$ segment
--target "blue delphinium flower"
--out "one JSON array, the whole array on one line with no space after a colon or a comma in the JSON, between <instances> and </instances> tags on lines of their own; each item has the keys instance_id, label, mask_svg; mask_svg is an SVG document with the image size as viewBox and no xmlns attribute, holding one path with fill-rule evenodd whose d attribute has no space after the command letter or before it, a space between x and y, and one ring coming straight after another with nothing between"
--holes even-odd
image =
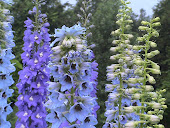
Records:
<instances>
[{"instance_id":1,"label":"blue delphinium flower","mask_svg":"<svg viewBox=\"0 0 170 128\"><path fill-rule=\"evenodd\" d=\"M12 53L12 47L16 46L15 45L13 41L13 34L12 27L11 23L13 22L13 17L9 15L10 13L10 11L9 10L4 8L2 4L5 4L2 2L7 2L5 1L1 1L0 4L0 11L1 21L0 26L1 32L0 36L1 40L0 45L0 127L3 128L10 128L11 126L10 122L6 120L8 115L13 111L10 105L7 101L8 98L11 97L14 90L9 88L14 82L11 75L10 74L15 71L15 68L13 64L11 64L10 60L14 59L15 57Z\"/></svg>"},{"instance_id":2,"label":"blue delphinium flower","mask_svg":"<svg viewBox=\"0 0 170 128\"><path fill-rule=\"evenodd\" d=\"M44 103L46 99L47 91L46 87L47 88L50 74L47 65L49 61L50 50L49 43L50 40L48 32L49 23L47 22L47 18L45 14L41 14L41 13L38 9L38 3L36 3L37 7L36 7L31 11L29 11L30 14L34 14L35 15L37 20L35 22L33 21L29 18L25 21L25 27L27 28L24 33L24 35L25 35L23 39L25 43L23 48L24 52L21 56L24 67L19 73L19 82L17 85L20 94L18 98L18 101L15 103L19 110L20 111L15 114L19 117L16 123L16 128L46 128L47 126L45 119L47 113L45 108Z\"/></svg>"},{"instance_id":3,"label":"blue delphinium flower","mask_svg":"<svg viewBox=\"0 0 170 128\"><path fill-rule=\"evenodd\" d=\"M83 34L86 29L79 26L81 25L75 25L69 28L65 26L62 27L62 29L57 29L54 36L60 41L58 45L52 48L51 62L49 65L51 72L52 77L54 78L54 82L49 82L49 87L47 88L50 93L49 99L45 104L47 108L51 109L51 113L48 114L46 120L52 124L52 128L57 128L55 127L62 128L64 127L69 128L73 128L77 127L77 128L86 126L90 128L94 127L97 123L97 116L96 112L99 107L96 101L96 87L97 83L96 81L98 73L97 72L97 68L98 64L94 60L94 55L92 50L88 49L87 46L86 41L81 39L81 34Z\"/></svg>"}]
</instances>

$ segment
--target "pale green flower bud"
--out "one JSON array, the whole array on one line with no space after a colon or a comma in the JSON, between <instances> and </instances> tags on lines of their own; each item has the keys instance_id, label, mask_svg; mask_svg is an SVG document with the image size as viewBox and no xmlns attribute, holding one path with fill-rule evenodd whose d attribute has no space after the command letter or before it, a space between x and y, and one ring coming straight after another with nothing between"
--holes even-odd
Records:
<instances>
[{"instance_id":1,"label":"pale green flower bud","mask_svg":"<svg viewBox=\"0 0 170 128\"><path fill-rule=\"evenodd\" d=\"M151 84L155 84L156 82L153 76L151 76L148 74L147 73L148 80Z\"/></svg>"},{"instance_id":2,"label":"pale green flower bud","mask_svg":"<svg viewBox=\"0 0 170 128\"><path fill-rule=\"evenodd\" d=\"M123 59L121 57L118 61L119 64L123 63Z\"/></svg>"},{"instance_id":3,"label":"pale green flower bud","mask_svg":"<svg viewBox=\"0 0 170 128\"><path fill-rule=\"evenodd\" d=\"M137 100L141 98L141 94L137 93L136 92L133 96L133 98Z\"/></svg>"},{"instance_id":4,"label":"pale green flower bud","mask_svg":"<svg viewBox=\"0 0 170 128\"><path fill-rule=\"evenodd\" d=\"M152 24L153 27L158 26L162 25L161 24L160 22L157 22Z\"/></svg>"},{"instance_id":5,"label":"pale green flower bud","mask_svg":"<svg viewBox=\"0 0 170 128\"><path fill-rule=\"evenodd\" d=\"M111 46L110 51L115 52L119 50L121 48L117 47L112 47Z\"/></svg>"},{"instance_id":6,"label":"pale green flower bud","mask_svg":"<svg viewBox=\"0 0 170 128\"><path fill-rule=\"evenodd\" d=\"M146 21L142 21L141 24L144 25L149 25L150 23Z\"/></svg>"},{"instance_id":7,"label":"pale green flower bud","mask_svg":"<svg viewBox=\"0 0 170 128\"><path fill-rule=\"evenodd\" d=\"M143 26L139 26L139 28L138 29L142 31L147 31L151 28Z\"/></svg>"},{"instance_id":8,"label":"pale green flower bud","mask_svg":"<svg viewBox=\"0 0 170 128\"><path fill-rule=\"evenodd\" d=\"M164 125L160 124L155 126L157 127L155 128L165 128Z\"/></svg>"},{"instance_id":9,"label":"pale green flower bud","mask_svg":"<svg viewBox=\"0 0 170 128\"><path fill-rule=\"evenodd\" d=\"M147 68L151 73L156 74L161 74L160 70L151 68Z\"/></svg>"},{"instance_id":10,"label":"pale green flower bud","mask_svg":"<svg viewBox=\"0 0 170 128\"><path fill-rule=\"evenodd\" d=\"M158 50L154 50L156 51L153 51L147 54L147 57L150 58L154 57L154 56L159 54L160 52Z\"/></svg>"},{"instance_id":11,"label":"pale green flower bud","mask_svg":"<svg viewBox=\"0 0 170 128\"><path fill-rule=\"evenodd\" d=\"M130 107L124 107L125 112L128 113L133 113L134 111L133 106L128 106Z\"/></svg>"},{"instance_id":12,"label":"pale green flower bud","mask_svg":"<svg viewBox=\"0 0 170 128\"><path fill-rule=\"evenodd\" d=\"M133 21L131 20L126 20L127 23L133 23Z\"/></svg>"},{"instance_id":13,"label":"pale green flower bud","mask_svg":"<svg viewBox=\"0 0 170 128\"><path fill-rule=\"evenodd\" d=\"M138 59L138 60L136 60L134 59L133 61L134 61L134 62L136 65L143 65L144 62L143 61ZM135 61L134 60L135 60Z\"/></svg>"},{"instance_id":14,"label":"pale green flower bud","mask_svg":"<svg viewBox=\"0 0 170 128\"><path fill-rule=\"evenodd\" d=\"M147 114L149 115L151 115L155 112L153 111L148 111Z\"/></svg>"},{"instance_id":15,"label":"pale green flower bud","mask_svg":"<svg viewBox=\"0 0 170 128\"><path fill-rule=\"evenodd\" d=\"M167 108L167 105L162 105L162 108L165 109Z\"/></svg>"},{"instance_id":16,"label":"pale green flower bud","mask_svg":"<svg viewBox=\"0 0 170 128\"><path fill-rule=\"evenodd\" d=\"M134 74L138 75L142 75L143 73L143 71L142 70L138 68L138 70L137 68L134 72Z\"/></svg>"},{"instance_id":17,"label":"pale green flower bud","mask_svg":"<svg viewBox=\"0 0 170 128\"><path fill-rule=\"evenodd\" d=\"M130 121L125 124L125 128L136 128L136 124L137 125L135 121Z\"/></svg>"},{"instance_id":18,"label":"pale green flower bud","mask_svg":"<svg viewBox=\"0 0 170 128\"><path fill-rule=\"evenodd\" d=\"M153 86L149 85L146 85L145 88L146 91L149 92L154 90Z\"/></svg>"},{"instance_id":19,"label":"pale green flower bud","mask_svg":"<svg viewBox=\"0 0 170 128\"><path fill-rule=\"evenodd\" d=\"M152 33L153 36L158 37L159 35L159 34L155 29Z\"/></svg>"},{"instance_id":20,"label":"pale green flower bud","mask_svg":"<svg viewBox=\"0 0 170 128\"><path fill-rule=\"evenodd\" d=\"M161 18L157 17L151 20L153 22L157 22L161 20L159 19Z\"/></svg>"},{"instance_id":21,"label":"pale green flower bud","mask_svg":"<svg viewBox=\"0 0 170 128\"><path fill-rule=\"evenodd\" d=\"M139 37L138 36L137 41L143 42L145 39L144 37Z\"/></svg>"},{"instance_id":22,"label":"pale green flower bud","mask_svg":"<svg viewBox=\"0 0 170 128\"><path fill-rule=\"evenodd\" d=\"M125 40L125 44L131 43L130 42L130 40Z\"/></svg>"},{"instance_id":23,"label":"pale green flower bud","mask_svg":"<svg viewBox=\"0 0 170 128\"><path fill-rule=\"evenodd\" d=\"M132 34L128 34L128 38L130 39L134 37Z\"/></svg>"},{"instance_id":24,"label":"pale green flower bud","mask_svg":"<svg viewBox=\"0 0 170 128\"><path fill-rule=\"evenodd\" d=\"M113 40L112 44L118 44L120 41L121 40Z\"/></svg>"},{"instance_id":25,"label":"pale green flower bud","mask_svg":"<svg viewBox=\"0 0 170 128\"><path fill-rule=\"evenodd\" d=\"M139 50L143 47L139 46L135 45L137 46L133 46L133 49L135 50Z\"/></svg>"},{"instance_id":26,"label":"pale green flower bud","mask_svg":"<svg viewBox=\"0 0 170 128\"><path fill-rule=\"evenodd\" d=\"M157 64L153 62L151 63L152 67L153 68L159 70L160 70L160 66Z\"/></svg>"},{"instance_id":27,"label":"pale green flower bud","mask_svg":"<svg viewBox=\"0 0 170 128\"><path fill-rule=\"evenodd\" d=\"M155 92L150 92L148 93L151 97L156 98L158 97L158 94Z\"/></svg>"},{"instance_id":28,"label":"pale green flower bud","mask_svg":"<svg viewBox=\"0 0 170 128\"><path fill-rule=\"evenodd\" d=\"M113 30L111 34L113 35L116 34L116 35L121 33L120 29L118 29L114 31Z\"/></svg>"},{"instance_id":29,"label":"pale green flower bud","mask_svg":"<svg viewBox=\"0 0 170 128\"><path fill-rule=\"evenodd\" d=\"M155 42L149 41L149 43L152 48L157 47L157 44Z\"/></svg>"},{"instance_id":30,"label":"pale green flower bud","mask_svg":"<svg viewBox=\"0 0 170 128\"><path fill-rule=\"evenodd\" d=\"M150 103L151 107L154 109L158 109L158 111L161 107L161 104L160 103L152 102L154 103Z\"/></svg>"},{"instance_id":31,"label":"pale green flower bud","mask_svg":"<svg viewBox=\"0 0 170 128\"><path fill-rule=\"evenodd\" d=\"M149 121L150 119L151 124L156 124L160 122L160 118L158 116L154 115L150 115Z\"/></svg>"},{"instance_id":32,"label":"pale green flower bud","mask_svg":"<svg viewBox=\"0 0 170 128\"><path fill-rule=\"evenodd\" d=\"M130 78L129 77L128 82L133 84L137 83L137 78Z\"/></svg>"},{"instance_id":33,"label":"pale green flower bud","mask_svg":"<svg viewBox=\"0 0 170 128\"><path fill-rule=\"evenodd\" d=\"M112 64L111 66L107 66L107 72L112 72L116 70L119 66L118 64Z\"/></svg>"}]
</instances>

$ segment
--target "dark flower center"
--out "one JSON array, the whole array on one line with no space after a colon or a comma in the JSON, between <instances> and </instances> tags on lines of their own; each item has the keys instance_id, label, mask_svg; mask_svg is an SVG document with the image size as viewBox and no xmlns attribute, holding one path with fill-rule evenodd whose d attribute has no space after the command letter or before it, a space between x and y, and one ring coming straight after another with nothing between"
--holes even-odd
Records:
<instances>
[{"instance_id":1,"label":"dark flower center","mask_svg":"<svg viewBox=\"0 0 170 128\"><path fill-rule=\"evenodd\" d=\"M89 117L85 117L87 118L83 121L86 123L91 121L90 120Z\"/></svg>"},{"instance_id":2,"label":"dark flower center","mask_svg":"<svg viewBox=\"0 0 170 128\"><path fill-rule=\"evenodd\" d=\"M135 102L131 105L133 106L137 106L137 102Z\"/></svg>"},{"instance_id":3,"label":"dark flower center","mask_svg":"<svg viewBox=\"0 0 170 128\"><path fill-rule=\"evenodd\" d=\"M58 67L54 70L57 72L58 72Z\"/></svg>"},{"instance_id":4,"label":"dark flower center","mask_svg":"<svg viewBox=\"0 0 170 128\"><path fill-rule=\"evenodd\" d=\"M4 80L6 79L6 75L0 75L0 77L3 81Z\"/></svg>"},{"instance_id":5,"label":"dark flower center","mask_svg":"<svg viewBox=\"0 0 170 128\"><path fill-rule=\"evenodd\" d=\"M53 118L58 119L59 119L58 115L55 111L55 117Z\"/></svg>"},{"instance_id":6,"label":"dark flower center","mask_svg":"<svg viewBox=\"0 0 170 128\"><path fill-rule=\"evenodd\" d=\"M86 77L88 74L88 70L85 70Z\"/></svg>"},{"instance_id":7,"label":"dark flower center","mask_svg":"<svg viewBox=\"0 0 170 128\"><path fill-rule=\"evenodd\" d=\"M3 64L3 62L1 58L0 60L0 64Z\"/></svg>"},{"instance_id":8,"label":"dark flower center","mask_svg":"<svg viewBox=\"0 0 170 128\"><path fill-rule=\"evenodd\" d=\"M86 89L87 88L86 84L88 83L84 82L82 85L83 89Z\"/></svg>"},{"instance_id":9,"label":"dark flower center","mask_svg":"<svg viewBox=\"0 0 170 128\"><path fill-rule=\"evenodd\" d=\"M72 83L71 80L70 76L66 75L65 81L69 83Z\"/></svg>"},{"instance_id":10,"label":"dark flower center","mask_svg":"<svg viewBox=\"0 0 170 128\"><path fill-rule=\"evenodd\" d=\"M81 111L82 109L83 108L79 105L81 104L77 104L75 107L76 112L77 111Z\"/></svg>"},{"instance_id":11,"label":"dark flower center","mask_svg":"<svg viewBox=\"0 0 170 128\"><path fill-rule=\"evenodd\" d=\"M6 98L7 96L5 92L2 94L2 97Z\"/></svg>"},{"instance_id":12,"label":"dark flower center","mask_svg":"<svg viewBox=\"0 0 170 128\"><path fill-rule=\"evenodd\" d=\"M4 107L4 111L7 112L7 107L8 106Z\"/></svg>"},{"instance_id":13,"label":"dark flower center","mask_svg":"<svg viewBox=\"0 0 170 128\"><path fill-rule=\"evenodd\" d=\"M66 58L64 58L64 64L67 64L68 59Z\"/></svg>"},{"instance_id":14,"label":"dark flower center","mask_svg":"<svg viewBox=\"0 0 170 128\"><path fill-rule=\"evenodd\" d=\"M76 64L72 64L71 67L74 71L76 68Z\"/></svg>"}]
</instances>

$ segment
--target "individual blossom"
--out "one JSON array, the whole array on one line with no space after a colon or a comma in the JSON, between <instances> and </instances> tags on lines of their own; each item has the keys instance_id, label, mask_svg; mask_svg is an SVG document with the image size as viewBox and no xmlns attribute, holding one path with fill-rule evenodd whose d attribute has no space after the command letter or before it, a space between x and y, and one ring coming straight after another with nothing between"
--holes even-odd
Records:
<instances>
[{"instance_id":1,"label":"individual blossom","mask_svg":"<svg viewBox=\"0 0 170 128\"><path fill-rule=\"evenodd\" d=\"M59 41L58 45L52 47L51 62L49 65L51 71L51 75L55 81L49 83L48 91L50 92L49 99L45 104L47 108L51 110L51 113L48 114L46 120L52 124L52 128L57 128L55 127L62 128L64 127L69 128L77 128L86 126L89 127L94 127L97 123L97 116L96 112L99 107L96 101L96 89L97 83L96 81L98 73L97 72L97 68L98 64L94 60L94 55L91 49L87 49L87 45L85 40L81 39L82 34L85 32L85 28L81 27L79 24L69 28L65 26L62 27L62 29L58 29L52 37L57 37L54 41L56 44L56 39Z\"/></svg>"},{"instance_id":2,"label":"individual blossom","mask_svg":"<svg viewBox=\"0 0 170 128\"><path fill-rule=\"evenodd\" d=\"M1 18L0 27L1 32L0 37L1 42L0 43L0 127L3 128L10 128L11 126L10 122L8 120L7 122L7 117L13 110L11 106L9 105L12 104L7 102L7 101L9 97L11 97L14 90L9 88L14 82L12 77L11 73L15 71L15 68L13 63L12 65L10 61L16 57L12 54L12 47L16 46L13 40L14 35L13 34L12 27L11 23L13 22L13 18L14 17L10 16L10 12L9 10L4 8L4 4L8 6L8 1L1 1L0 4L0 14Z\"/></svg>"},{"instance_id":3,"label":"individual blossom","mask_svg":"<svg viewBox=\"0 0 170 128\"><path fill-rule=\"evenodd\" d=\"M20 94L18 98L18 101L15 103L19 110L16 114L18 118L17 122L16 123L16 128L46 128L47 126L45 118L46 118L47 113L44 104L46 99L47 93L47 88L48 84L47 81L49 81L49 70L47 66L49 62L50 50L49 44L50 38L48 32L49 23L47 21L47 17L45 14L41 14L41 11L39 11L39 3L35 2L36 7L34 7L32 11L29 11L29 14L33 14L34 15L36 20L32 21L29 17L24 23L25 23L26 30L25 30L23 39L24 41L24 45L23 49L24 51L21 56L23 64L23 70L19 71L19 82L17 85Z\"/></svg>"}]
</instances>

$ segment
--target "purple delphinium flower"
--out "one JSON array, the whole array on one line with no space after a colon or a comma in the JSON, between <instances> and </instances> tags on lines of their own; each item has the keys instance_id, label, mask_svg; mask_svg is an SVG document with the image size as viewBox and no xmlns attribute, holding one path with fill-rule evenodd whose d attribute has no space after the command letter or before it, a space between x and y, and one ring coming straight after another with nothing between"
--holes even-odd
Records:
<instances>
[{"instance_id":1,"label":"purple delphinium flower","mask_svg":"<svg viewBox=\"0 0 170 128\"><path fill-rule=\"evenodd\" d=\"M8 88L14 83L11 73L15 71L15 67L14 66L10 61L16 57L12 54L12 47L16 46L15 45L13 41L13 37L14 37L11 24L13 21L9 19L13 18L12 19L14 18L8 14L10 14L10 11L9 10L4 8L3 4L1 4L0 14L1 16L1 25L0 23L1 34L0 41L1 39L0 48L0 127L3 128L10 128L11 126L10 122L8 121L7 120L7 115L9 115L13 110L10 105L11 104L7 102L8 98L11 97L14 90ZM2 1L0 2L4 2L9 5L8 1Z\"/></svg>"},{"instance_id":2,"label":"purple delphinium flower","mask_svg":"<svg viewBox=\"0 0 170 128\"><path fill-rule=\"evenodd\" d=\"M48 85L47 81L49 81L49 70L47 67L49 60L50 51L49 42L50 40L48 32L48 28L49 24L45 22L47 21L45 15L42 15L36 18L39 20L34 23L29 17L25 22L25 27L27 28L24 33L24 37L23 39L25 43L23 48L24 52L21 56L24 67L19 73L19 78L20 80L17 86L20 94L18 98L18 101L15 103L19 110L20 111L16 114L18 117L18 119L16 123L16 127L19 128L29 128L27 127L36 128L46 128L47 126L45 119L47 113L44 104L47 94L47 89L46 89ZM33 10L28 12L35 12L31 14L35 14L36 15L35 6ZM39 15L41 14L39 10Z\"/></svg>"},{"instance_id":3,"label":"purple delphinium flower","mask_svg":"<svg viewBox=\"0 0 170 128\"><path fill-rule=\"evenodd\" d=\"M88 49L87 46L86 41L81 39L81 35L79 35L84 33L84 28L82 28L78 25L73 25L75 26L69 28L65 26L62 27L62 29L58 29L53 36L58 38L54 42L58 40L60 41L58 45L52 48L53 52L51 56L51 62L49 65L51 72L52 77L54 78L54 82L49 82L48 92L50 92L49 99L45 104L47 108L51 109L51 113L48 114L46 120L52 124L52 128L57 126L60 128L66 127L67 128L72 128L77 127L77 128L85 126L92 127L97 124L97 116L96 112L99 107L96 101L96 87L97 83L96 81L98 73L97 72L98 68L97 67L98 64L94 61L94 55L92 50Z\"/></svg>"}]
</instances>

